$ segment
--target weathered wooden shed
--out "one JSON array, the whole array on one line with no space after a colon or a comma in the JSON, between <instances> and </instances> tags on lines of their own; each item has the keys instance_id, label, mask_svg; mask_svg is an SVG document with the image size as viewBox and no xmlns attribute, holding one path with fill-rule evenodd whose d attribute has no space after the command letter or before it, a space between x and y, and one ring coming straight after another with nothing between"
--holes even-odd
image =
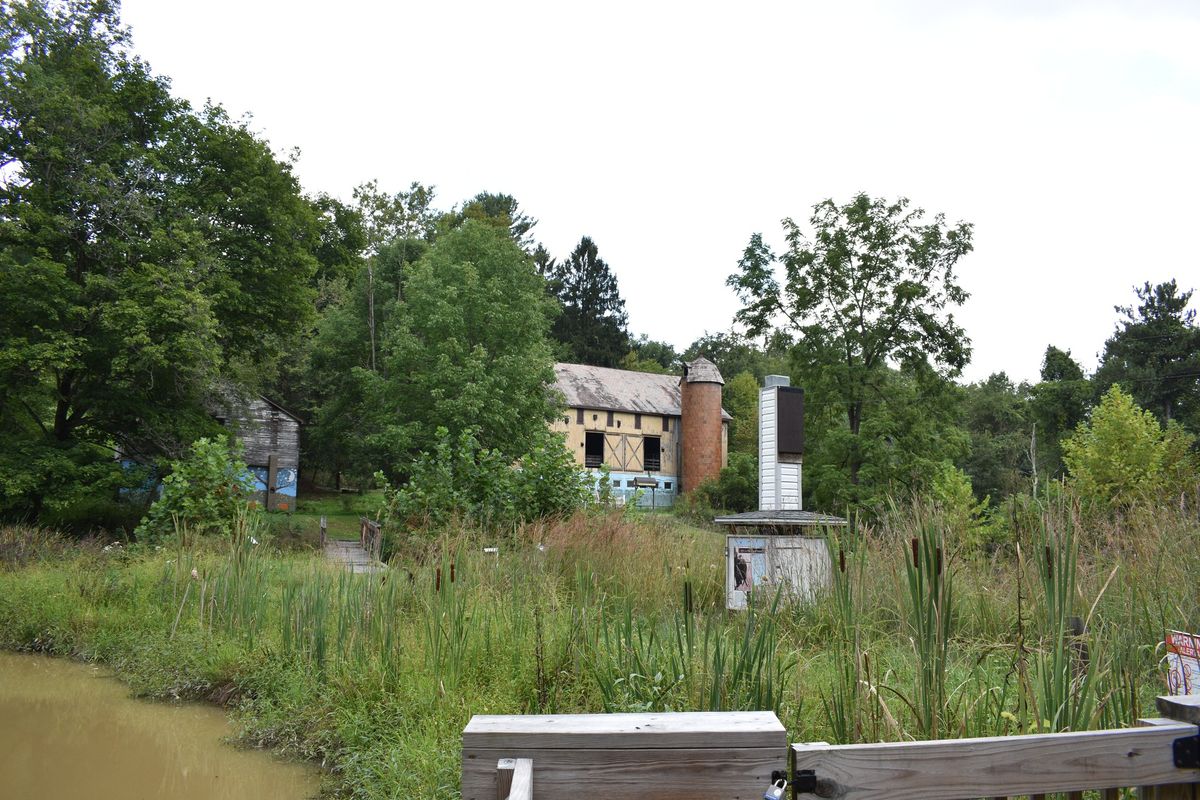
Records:
<instances>
[{"instance_id":1,"label":"weathered wooden shed","mask_svg":"<svg viewBox=\"0 0 1200 800\"><path fill-rule=\"evenodd\" d=\"M243 398L230 397L216 416L217 420L231 429L242 444L243 457L254 478L258 501L271 511L294 511L297 495L299 464L299 432L301 421L299 417L268 398L256 395Z\"/></svg>"}]
</instances>

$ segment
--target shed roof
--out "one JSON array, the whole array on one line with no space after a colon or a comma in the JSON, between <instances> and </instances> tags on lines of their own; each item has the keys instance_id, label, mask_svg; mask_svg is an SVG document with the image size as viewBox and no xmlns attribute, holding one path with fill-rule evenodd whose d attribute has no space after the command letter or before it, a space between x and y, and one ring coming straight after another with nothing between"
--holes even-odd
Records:
<instances>
[{"instance_id":1,"label":"shed roof","mask_svg":"<svg viewBox=\"0 0 1200 800\"><path fill-rule=\"evenodd\" d=\"M680 378L676 376L558 362L555 366L556 387L563 395L568 407L674 416L681 416ZM730 415L722 409L723 419L731 419Z\"/></svg>"},{"instance_id":2,"label":"shed roof","mask_svg":"<svg viewBox=\"0 0 1200 800\"><path fill-rule=\"evenodd\" d=\"M845 518L818 512L795 510L761 510L717 517L713 520L715 524L733 528L743 527L774 528L806 527L813 526L844 526L848 524Z\"/></svg>"}]
</instances>

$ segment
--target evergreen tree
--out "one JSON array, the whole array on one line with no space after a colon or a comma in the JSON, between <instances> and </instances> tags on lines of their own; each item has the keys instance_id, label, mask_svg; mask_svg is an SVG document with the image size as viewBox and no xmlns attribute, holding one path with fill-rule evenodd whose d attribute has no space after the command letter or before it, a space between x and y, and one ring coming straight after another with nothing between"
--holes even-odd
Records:
<instances>
[{"instance_id":1,"label":"evergreen tree","mask_svg":"<svg viewBox=\"0 0 1200 800\"><path fill-rule=\"evenodd\" d=\"M1030 413L1032 424L1029 434L1034 444L1033 455L1037 458L1036 468L1039 473L1057 477L1063 475L1062 443L1084 419L1090 406L1091 385L1086 378L1082 368L1068 352L1049 345L1046 351L1040 376L1042 380L1032 388Z\"/></svg>"},{"instance_id":2,"label":"evergreen tree","mask_svg":"<svg viewBox=\"0 0 1200 800\"><path fill-rule=\"evenodd\" d=\"M620 296L616 278L599 256L596 244L585 235L567 260L554 268L550 284L551 290L562 305L562 312L554 324L551 335L565 345L567 359L573 362L616 368L630 348L624 300Z\"/></svg>"},{"instance_id":3,"label":"evergreen tree","mask_svg":"<svg viewBox=\"0 0 1200 800\"><path fill-rule=\"evenodd\" d=\"M1148 282L1135 290L1139 303L1136 307L1119 305L1116 310L1124 316L1115 333L1106 343L1100 366L1094 378L1093 387L1096 396L1103 394L1114 384L1121 384L1140 406L1152 412L1162 424L1176 419L1194 431L1200 430L1200 331L1195 324L1196 312L1188 308L1193 291L1179 291L1174 279L1152 287Z\"/></svg>"}]
</instances>

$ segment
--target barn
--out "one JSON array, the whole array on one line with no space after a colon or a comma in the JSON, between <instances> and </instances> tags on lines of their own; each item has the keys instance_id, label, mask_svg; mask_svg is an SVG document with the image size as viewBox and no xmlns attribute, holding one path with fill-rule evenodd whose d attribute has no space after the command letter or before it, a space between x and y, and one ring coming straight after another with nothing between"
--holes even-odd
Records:
<instances>
[{"instance_id":1,"label":"barn","mask_svg":"<svg viewBox=\"0 0 1200 800\"><path fill-rule=\"evenodd\" d=\"M700 357L684 365L682 375L665 375L568 363L555 364L556 388L566 404L563 415L552 422L552 429L565 435L566 443L580 467L593 471L599 481L599 470L607 467L613 495L626 500L636 497L639 504L665 506L706 479L716 477L726 462L729 414L720 406L723 380L715 365Z\"/></svg>"},{"instance_id":2,"label":"barn","mask_svg":"<svg viewBox=\"0 0 1200 800\"><path fill-rule=\"evenodd\" d=\"M258 501L269 511L290 511L295 509L299 471L299 432L301 421L299 417L268 398L259 395L240 398L230 395L219 412L213 416L234 433L242 445L244 459L254 479Z\"/></svg>"}]
</instances>

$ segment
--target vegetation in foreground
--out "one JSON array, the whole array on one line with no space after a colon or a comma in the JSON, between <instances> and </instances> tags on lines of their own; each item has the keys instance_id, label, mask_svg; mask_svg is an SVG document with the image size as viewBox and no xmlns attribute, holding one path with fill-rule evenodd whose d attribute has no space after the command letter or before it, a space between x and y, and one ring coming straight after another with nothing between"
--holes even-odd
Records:
<instances>
[{"instance_id":1,"label":"vegetation in foreground","mask_svg":"<svg viewBox=\"0 0 1200 800\"><path fill-rule=\"evenodd\" d=\"M1194 628L1200 617L1190 578L1200 566L1197 522L1167 510L1142 511L1113 522L1086 522L1065 504L1014 518L1014 545L987 556L939 513L918 507L892 512L884 524L833 544L834 589L813 606L759 596L748 614L724 611L722 537L661 516L643 517L591 511L552 521L521 524L499 540L458 523L441 527L427 550L396 558L385 575L357 576L333 571L311 551L282 552L268 543L254 516L241 518L232 537L202 538L188 548L171 539L158 546L69 545L55 534L23 527L0 528L0 647L57 654L109 664L140 694L160 698L208 698L236 708L244 742L319 762L329 769L327 792L340 797L453 797L458 790L460 731L472 714L600 711L773 709L782 717L792 740L848 741L1001 734L1128 725L1149 712L1162 684L1156 644L1168 627Z\"/></svg>"}]
</instances>

